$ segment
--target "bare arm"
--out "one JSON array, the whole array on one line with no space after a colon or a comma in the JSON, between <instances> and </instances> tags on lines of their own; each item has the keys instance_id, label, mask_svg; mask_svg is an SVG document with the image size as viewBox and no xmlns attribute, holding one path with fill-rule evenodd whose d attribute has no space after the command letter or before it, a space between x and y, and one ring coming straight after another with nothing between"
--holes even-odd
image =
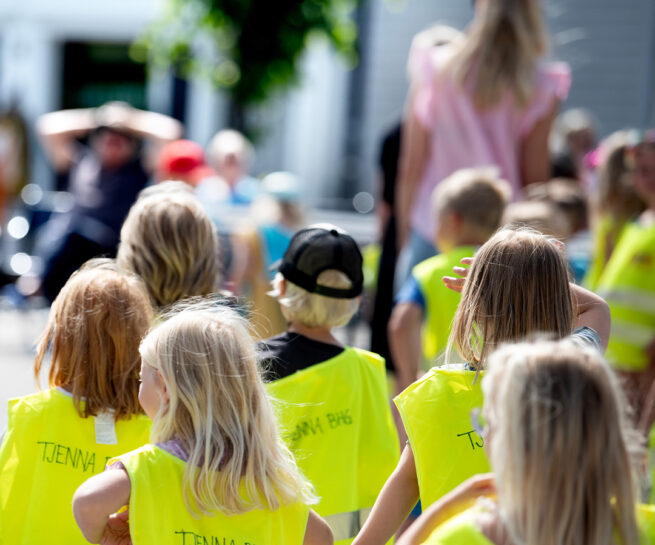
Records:
<instances>
[{"instance_id":1,"label":"bare arm","mask_svg":"<svg viewBox=\"0 0 655 545\"><path fill-rule=\"evenodd\" d=\"M420 367L421 357L421 328L423 317L422 308L412 303L399 303L395 307L391 315L388 326L389 344L393 360L396 366L396 386L398 394L417 379Z\"/></svg>"},{"instance_id":2,"label":"bare arm","mask_svg":"<svg viewBox=\"0 0 655 545\"><path fill-rule=\"evenodd\" d=\"M97 127L94 115L95 108L83 109L63 110L44 114L38 118L36 124L36 130L40 140L56 172L65 172L70 168L75 156L74 140L87 134Z\"/></svg>"},{"instance_id":3,"label":"bare arm","mask_svg":"<svg viewBox=\"0 0 655 545\"><path fill-rule=\"evenodd\" d=\"M334 542L332 531L326 521L320 517L317 513L312 510L310 510L304 538L303 545L332 545Z\"/></svg>"},{"instance_id":4,"label":"bare arm","mask_svg":"<svg viewBox=\"0 0 655 545\"><path fill-rule=\"evenodd\" d=\"M352 545L382 545L388 542L408 516L419 499L419 491L414 458L410 447L406 446L403 451L398 465L385 484L381 491L369 516L360 532L354 541Z\"/></svg>"},{"instance_id":5,"label":"bare arm","mask_svg":"<svg viewBox=\"0 0 655 545\"><path fill-rule=\"evenodd\" d=\"M575 327L587 326L596 331L599 335L603 352L606 350L609 338L611 322L611 317L608 304L599 296L575 284L570 284L573 300L575 317L574 322Z\"/></svg>"},{"instance_id":6,"label":"bare arm","mask_svg":"<svg viewBox=\"0 0 655 545\"><path fill-rule=\"evenodd\" d=\"M428 507L410 528L396 541L396 545L418 545L424 542L435 528L459 512L465 509L479 497L495 493L495 486L492 474L481 474L470 478Z\"/></svg>"},{"instance_id":7,"label":"bare arm","mask_svg":"<svg viewBox=\"0 0 655 545\"><path fill-rule=\"evenodd\" d=\"M410 93L409 103L402 129L398 179L396 186L396 216L398 232L398 250L400 251L406 240L409 232L410 213L417 189L429 158L430 140L430 135L417 118L413 110L413 93Z\"/></svg>"},{"instance_id":8,"label":"bare arm","mask_svg":"<svg viewBox=\"0 0 655 545\"><path fill-rule=\"evenodd\" d=\"M129 477L125 471L119 470L109 470L94 476L86 481L78 488L73 497L73 513L76 521L84 537L91 543L100 543L102 538L112 531L108 524L112 516L122 507L129 504L131 485ZM124 526L128 523L125 519ZM125 518L125 515L117 518Z\"/></svg>"},{"instance_id":9,"label":"bare arm","mask_svg":"<svg viewBox=\"0 0 655 545\"><path fill-rule=\"evenodd\" d=\"M551 169L549 147L549 139L551 128L559 107L559 101L555 100L546 116L539 120L522 142L520 156L520 169L522 186L524 187L532 183L547 181L551 176Z\"/></svg>"}]
</instances>

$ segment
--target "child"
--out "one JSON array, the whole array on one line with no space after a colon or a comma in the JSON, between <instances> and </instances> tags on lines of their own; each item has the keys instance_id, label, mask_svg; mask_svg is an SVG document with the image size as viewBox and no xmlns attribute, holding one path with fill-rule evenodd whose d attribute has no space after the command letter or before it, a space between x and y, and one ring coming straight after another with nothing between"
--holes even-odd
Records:
<instances>
[{"instance_id":1,"label":"child","mask_svg":"<svg viewBox=\"0 0 655 545\"><path fill-rule=\"evenodd\" d=\"M480 248L469 269L453 324L449 344L454 345L466 364L433 369L395 399L409 438L409 446L404 449L398 466L384 487L370 517L357 540L356 544L383 543L396 531L420 496L424 508L473 474L489 470L482 441L470 427L469 410L482 402L479 377L489 353L501 343L521 339L530 333L543 332L562 339L572 333L577 342L587 342L601 349L606 345L609 332L609 310L601 298L568 282L565 258L554 242L534 231L502 229Z\"/></svg>"},{"instance_id":2,"label":"child","mask_svg":"<svg viewBox=\"0 0 655 545\"><path fill-rule=\"evenodd\" d=\"M632 169L632 181L636 194L646 203L646 210L634 221L626 224L610 258L599 278L596 291L606 299L611 308L613 324L607 352L607 359L623 376L623 384L636 416L641 419L647 393L654 382L655 372L655 134L647 133L639 144L628 150L628 163Z\"/></svg>"},{"instance_id":3,"label":"child","mask_svg":"<svg viewBox=\"0 0 655 545\"><path fill-rule=\"evenodd\" d=\"M121 229L121 238L116 261L123 268L137 274L144 280L154 305L160 308L189 296L206 295L216 291L220 282L217 236L213 224L195 197L186 191L176 189L175 185L168 183L147 190L132 207Z\"/></svg>"},{"instance_id":4,"label":"child","mask_svg":"<svg viewBox=\"0 0 655 545\"><path fill-rule=\"evenodd\" d=\"M313 484L321 500L315 510L329 522L338 543L350 543L366 518L381 488L398 459L398 445L387 396L384 360L375 354L342 345L333 335L332 328L347 324L357 310L363 285L362 256L355 241L344 231L328 224L304 228L294 235L279 267L279 272L274 281L274 292L289 323L287 332L259 343L262 364L271 382L268 386L269 393L280 402L281 419L285 437L303 473Z\"/></svg>"},{"instance_id":5,"label":"child","mask_svg":"<svg viewBox=\"0 0 655 545\"><path fill-rule=\"evenodd\" d=\"M597 290L608 302L612 311L613 325L608 347L607 357L611 364L620 369L631 371L644 371L655 365L655 134L650 133L629 152L634 190L647 206L646 210L638 216L637 220L626 225L612 255L599 278Z\"/></svg>"},{"instance_id":6,"label":"child","mask_svg":"<svg viewBox=\"0 0 655 545\"><path fill-rule=\"evenodd\" d=\"M298 471L292 456L279 438L271 407L257 369L254 345L243 319L229 309L204 309L191 307L176 314L153 329L142 342L140 349L142 361L139 400L153 422L152 443L110 461L109 469L84 483L75 494L73 505L75 517L85 537L94 544L120 534L134 544L245 543L332 544L329 527L306 506L314 500L311 488ZM129 505L129 524L125 513L114 514L124 505Z\"/></svg>"},{"instance_id":7,"label":"child","mask_svg":"<svg viewBox=\"0 0 655 545\"><path fill-rule=\"evenodd\" d=\"M645 206L643 201L636 193L632 183L632 175L628 160L630 145L631 131L617 131L603 141L596 154L600 162L598 187L593 199L593 250L592 261L585 279L585 285L590 289L596 289L600 277L613 252L624 226L636 218L644 211Z\"/></svg>"},{"instance_id":8,"label":"child","mask_svg":"<svg viewBox=\"0 0 655 545\"><path fill-rule=\"evenodd\" d=\"M449 274L462 258L470 256L498 229L505 206L511 192L508 183L498 179L494 169L465 169L456 172L440 183L433 193L433 205L437 219L435 243L442 253L417 265L397 297L389 324L389 340L396 368L396 385L398 394L417 379L424 362L426 370L446 347L451 323L461 296L447 288L442 281L442 277Z\"/></svg>"},{"instance_id":9,"label":"child","mask_svg":"<svg viewBox=\"0 0 655 545\"><path fill-rule=\"evenodd\" d=\"M490 357L482 388L485 394L484 409L471 415L478 434L491 438L486 447L495 476L477 476L450 496L450 501L436 502L399 541L399 545L442 545L460 543L557 545L592 545L653 543L647 539L640 540L635 513L638 486L636 479L643 452L639 436L631 426L620 387L615 376L596 351L580 348L569 341L543 342L504 346ZM479 496L492 494L498 497L481 501L468 510L466 503ZM639 514L652 516L652 509L639 506Z\"/></svg>"},{"instance_id":10,"label":"child","mask_svg":"<svg viewBox=\"0 0 655 545\"><path fill-rule=\"evenodd\" d=\"M147 294L139 278L119 273L110 260L92 260L70 278L53 303L47 325L38 344L35 368L37 378L43 367L48 347L53 351L49 375L49 390L9 401L9 425L0 450L0 541L8 543L46 543L55 538L58 543L86 543L73 520L70 504L75 489L91 475L101 472L107 460L120 453L147 443L151 423L141 412L138 400L138 343L149 327L152 313Z\"/></svg>"}]
</instances>

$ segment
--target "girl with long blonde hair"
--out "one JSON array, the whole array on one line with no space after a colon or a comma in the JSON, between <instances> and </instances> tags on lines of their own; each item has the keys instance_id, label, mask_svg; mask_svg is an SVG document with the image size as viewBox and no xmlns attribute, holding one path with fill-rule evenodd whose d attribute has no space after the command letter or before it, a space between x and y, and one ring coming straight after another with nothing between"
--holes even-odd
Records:
<instances>
[{"instance_id":1,"label":"girl with long blonde hair","mask_svg":"<svg viewBox=\"0 0 655 545\"><path fill-rule=\"evenodd\" d=\"M298 471L295 460L278 435L276 422L257 367L254 342L243 319L229 309L191 306L176 313L153 329L142 342L140 349L142 359L140 401L146 413L153 421L151 444L110 461L109 470L83 484L75 494L73 509L80 528L89 541L98 542L114 534L129 536L135 545L150 543L182 543L179 536L206 540L201 542L276 543L332 544L331 530L307 505L316 502L311 486ZM129 505L129 524L125 513L114 514L124 505Z\"/></svg>"},{"instance_id":2,"label":"girl with long blonde hair","mask_svg":"<svg viewBox=\"0 0 655 545\"><path fill-rule=\"evenodd\" d=\"M610 319L608 305L599 297L573 284L569 284L565 257L554 241L535 231L505 228L499 231L482 246L474 258L465 279L448 281L453 288L463 292L452 326L446 360L451 362L454 349L465 363L435 367L399 395L395 400L408 437L408 443L394 472L387 481L354 545L384 544L396 532L420 497L424 509L472 475L489 470L483 447L484 442L470 426L469 410L482 404L480 381L488 355L502 343L520 340L528 335L542 332L561 338L572 335L576 342L589 344L602 352L607 345Z\"/></svg>"},{"instance_id":3,"label":"girl with long blonde hair","mask_svg":"<svg viewBox=\"0 0 655 545\"><path fill-rule=\"evenodd\" d=\"M410 89L403 127L397 199L397 216L400 248L407 243L399 258L396 285L401 286L414 265L436 253L431 243L437 220L430 210L430 196L436 185L459 169L493 165L499 168L500 177L510 182L514 198L520 198L524 185L549 180L551 171L548 149L549 132L560 102L566 98L571 82L570 70L566 64L543 62L549 46L539 0L476 0L474 18L464 37L448 44L435 46L421 33L415 38L409 55Z\"/></svg>"},{"instance_id":4,"label":"girl with long blonde hair","mask_svg":"<svg viewBox=\"0 0 655 545\"><path fill-rule=\"evenodd\" d=\"M597 351L576 345L568 340L505 345L491 355L483 382L484 410L472 412L473 424L487 441L485 446L494 476L477 476L432 506L400 540L399 545L474 543L507 545L637 545L640 541L636 512L638 467L644 456L643 440L631 425L623 395L616 376ZM475 497L496 494L495 500L481 501L468 509ZM640 507L640 515L649 512Z\"/></svg>"},{"instance_id":5,"label":"girl with long blonde hair","mask_svg":"<svg viewBox=\"0 0 655 545\"><path fill-rule=\"evenodd\" d=\"M119 272L112 260L95 259L88 262L68 280L53 303L47 324L38 343L34 369L37 378L48 369L48 390L9 401L9 425L0 450L0 541L23 543L48 542L54 535L60 543L86 543L73 518L69 505L75 489L90 476L102 472L107 459L147 443L151 423L142 411L138 401L139 342L150 326L152 311L146 290L139 277Z\"/></svg>"}]
</instances>

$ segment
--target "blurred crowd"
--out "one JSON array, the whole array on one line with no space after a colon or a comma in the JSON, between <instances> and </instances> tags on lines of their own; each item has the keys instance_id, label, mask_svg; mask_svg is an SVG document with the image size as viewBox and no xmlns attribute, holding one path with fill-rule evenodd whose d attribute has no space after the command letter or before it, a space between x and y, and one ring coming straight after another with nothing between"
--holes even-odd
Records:
<instances>
[{"instance_id":1,"label":"blurred crowd","mask_svg":"<svg viewBox=\"0 0 655 545\"><path fill-rule=\"evenodd\" d=\"M356 240L336 224L308 225L302 180L289 171L253 176L254 145L234 129L219 130L206 147L183 138L184 126L170 117L117 103L44 114L35 129L70 205L35 226L33 254L42 265L4 290L17 305L39 295L52 304L49 323L39 343L35 368L38 377L50 352L49 390L11 403L9 428L0 451L0 499L0 524L33 543L46 534L30 517L44 499L67 495L53 513L62 521L62 534L104 543L229 543L207 535L221 524L241 542L382 544L398 535L402 544L595 545L650 543L655 535L653 468L655 405L655 133L636 126L602 136L592 113L580 108L559 112L576 77L564 62L545 62L547 38L538 1L477 0L475 19L465 33L438 24L416 35L408 55L409 86L404 117L380 139L376 240ZM18 149L20 138L2 140L5 121L0 124L0 205L25 182L5 149ZM333 328L368 322L371 352L342 344ZM52 462L75 469L84 464L84 478L53 473ZM87 457L97 446L98 465L86 476Z\"/></svg>"}]
</instances>

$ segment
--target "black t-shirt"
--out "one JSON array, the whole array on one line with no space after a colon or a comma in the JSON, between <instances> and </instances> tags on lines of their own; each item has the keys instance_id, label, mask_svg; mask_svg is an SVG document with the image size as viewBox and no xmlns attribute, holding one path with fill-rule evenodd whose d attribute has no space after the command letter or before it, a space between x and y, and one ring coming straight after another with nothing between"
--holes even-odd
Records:
<instances>
[{"instance_id":1,"label":"black t-shirt","mask_svg":"<svg viewBox=\"0 0 655 545\"><path fill-rule=\"evenodd\" d=\"M328 360L340 354L344 351L343 347L314 340L299 334L291 332L286 332L258 343L258 359L264 375L264 380L268 382L275 381L317 364Z\"/></svg>"}]
</instances>

